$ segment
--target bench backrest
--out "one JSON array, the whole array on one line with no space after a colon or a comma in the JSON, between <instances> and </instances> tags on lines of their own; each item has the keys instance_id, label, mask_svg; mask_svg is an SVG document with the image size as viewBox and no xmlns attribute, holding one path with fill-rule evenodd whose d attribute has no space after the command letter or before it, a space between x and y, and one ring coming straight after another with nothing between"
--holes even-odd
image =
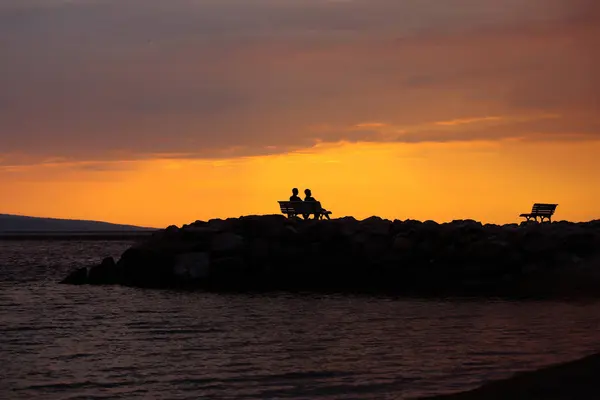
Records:
<instances>
[{"instance_id":1,"label":"bench backrest","mask_svg":"<svg viewBox=\"0 0 600 400\"><path fill-rule=\"evenodd\" d=\"M292 201L279 201L281 212L284 214L311 214L320 211L322 208L320 202L314 202Z\"/></svg>"},{"instance_id":2,"label":"bench backrest","mask_svg":"<svg viewBox=\"0 0 600 400\"><path fill-rule=\"evenodd\" d=\"M543 215L553 215L557 206L557 204L556 204L535 203L532 208L532 214Z\"/></svg>"}]
</instances>

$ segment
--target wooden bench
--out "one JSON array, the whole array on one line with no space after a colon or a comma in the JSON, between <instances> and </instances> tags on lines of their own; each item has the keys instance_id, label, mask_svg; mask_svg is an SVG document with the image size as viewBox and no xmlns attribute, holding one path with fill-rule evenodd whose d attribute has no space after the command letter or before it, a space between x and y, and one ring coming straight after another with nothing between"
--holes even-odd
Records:
<instances>
[{"instance_id":1,"label":"wooden bench","mask_svg":"<svg viewBox=\"0 0 600 400\"><path fill-rule=\"evenodd\" d=\"M551 223L551 218L555 211L557 204L553 204L535 203L532 208L531 213L520 214L520 217L525 217L529 222L533 218L537 223L537 218L540 217L540 222L544 222L545 217Z\"/></svg>"},{"instance_id":2,"label":"wooden bench","mask_svg":"<svg viewBox=\"0 0 600 400\"><path fill-rule=\"evenodd\" d=\"M323 216L331 214L331 211L325 211L322 207L320 202L286 201L278 201L282 213L290 217L301 215L315 215L315 218L321 219Z\"/></svg>"}]
</instances>

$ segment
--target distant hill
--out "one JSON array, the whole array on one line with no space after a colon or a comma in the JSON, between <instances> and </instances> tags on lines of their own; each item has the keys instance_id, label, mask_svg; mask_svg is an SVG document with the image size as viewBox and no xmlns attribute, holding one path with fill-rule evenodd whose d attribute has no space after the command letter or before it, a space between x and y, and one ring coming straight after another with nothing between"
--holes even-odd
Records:
<instances>
[{"instance_id":1,"label":"distant hill","mask_svg":"<svg viewBox=\"0 0 600 400\"><path fill-rule=\"evenodd\" d=\"M0 214L0 233L41 232L130 232L150 231L157 229L149 228L127 225L122 225L96 221L45 218L2 214Z\"/></svg>"}]
</instances>

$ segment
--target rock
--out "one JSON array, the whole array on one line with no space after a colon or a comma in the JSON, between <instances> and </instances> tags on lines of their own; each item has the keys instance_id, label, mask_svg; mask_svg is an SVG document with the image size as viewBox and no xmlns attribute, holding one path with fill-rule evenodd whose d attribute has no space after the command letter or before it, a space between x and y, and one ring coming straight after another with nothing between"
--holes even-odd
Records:
<instances>
[{"instance_id":1,"label":"rock","mask_svg":"<svg viewBox=\"0 0 600 400\"><path fill-rule=\"evenodd\" d=\"M411 235L418 232L421 232L423 225L424 224L420 221L408 219L404 221L398 220L394 220L391 224L390 230L392 235L402 234L406 234Z\"/></svg>"},{"instance_id":2,"label":"rock","mask_svg":"<svg viewBox=\"0 0 600 400\"><path fill-rule=\"evenodd\" d=\"M116 284L120 282L119 270L113 258L109 257L104 259L100 265L92 267L89 271L88 276L88 282L91 284Z\"/></svg>"},{"instance_id":3,"label":"rock","mask_svg":"<svg viewBox=\"0 0 600 400\"><path fill-rule=\"evenodd\" d=\"M225 220L219 219L213 219L209 220L207 226L222 232L232 232L236 231L239 226L239 220L233 218L229 218Z\"/></svg>"},{"instance_id":4,"label":"rock","mask_svg":"<svg viewBox=\"0 0 600 400\"><path fill-rule=\"evenodd\" d=\"M219 231L213 228L206 226L191 226L182 230L182 235L180 241L180 246L171 246L175 253L178 254L192 252L199 252L210 251L213 238L219 234Z\"/></svg>"},{"instance_id":5,"label":"rock","mask_svg":"<svg viewBox=\"0 0 600 400\"><path fill-rule=\"evenodd\" d=\"M465 256L466 258L477 262L482 261L493 263L500 261L509 253L509 247L507 243L497 240L491 240L485 239L483 240L479 240L470 244L465 250Z\"/></svg>"},{"instance_id":6,"label":"rock","mask_svg":"<svg viewBox=\"0 0 600 400\"><path fill-rule=\"evenodd\" d=\"M340 226L329 221L325 220L326 221L314 221L307 225L306 229L300 232L308 242L327 242L331 240L336 236L340 234Z\"/></svg>"},{"instance_id":7,"label":"rock","mask_svg":"<svg viewBox=\"0 0 600 400\"><path fill-rule=\"evenodd\" d=\"M250 246L250 255L253 260L261 261L264 262L268 260L270 253L270 243L267 239L263 238L258 238L252 242Z\"/></svg>"},{"instance_id":8,"label":"rock","mask_svg":"<svg viewBox=\"0 0 600 400\"><path fill-rule=\"evenodd\" d=\"M377 258L378 259L382 257L387 251L391 247L391 242L390 238L385 235L370 235L364 243L364 249L366 253L369 257L373 259Z\"/></svg>"},{"instance_id":9,"label":"rock","mask_svg":"<svg viewBox=\"0 0 600 400\"><path fill-rule=\"evenodd\" d=\"M397 220L391 222L378 217L371 217L361 221L348 217L327 221L289 219L279 215L269 215L199 221L180 227L172 226L127 250L116 263L111 259L106 259L98 266L73 272L62 282L103 284L112 283L144 287L173 287L193 283L196 287L246 290L257 286L278 290L346 290L392 291L397 294L476 295L553 295L583 293L600 296L600 226L600 222L510 225L482 224L472 220L461 220L440 224L433 221Z\"/></svg>"},{"instance_id":10,"label":"rock","mask_svg":"<svg viewBox=\"0 0 600 400\"><path fill-rule=\"evenodd\" d=\"M293 226L288 226L290 225L286 226L283 232L284 237L291 238L296 238L298 235L298 230Z\"/></svg>"},{"instance_id":11,"label":"rock","mask_svg":"<svg viewBox=\"0 0 600 400\"><path fill-rule=\"evenodd\" d=\"M542 232L537 228L522 232L524 233L519 237L519 245L523 252L528 255L532 259L538 259L547 255L557 248L556 238L547 236L544 232Z\"/></svg>"},{"instance_id":12,"label":"rock","mask_svg":"<svg viewBox=\"0 0 600 400\"><path fill-rule=\"evenodd\" d=\"M427 228L431 230L433 229L437 229L439 226L440 225L436 222L431 220L427 220L422 223L423 228Z\"/></svg>"},{"instance_id":13,"label":"rock","mask_svg":"<svg viewBox=\"0 0 600 400\"><path fill-rule=\"evenodd\" d=\"M244 278L247 268L247 264L239 257L222 257L212 261L211 278L221 282L229 280L234 281Z\"/></svg>"},{"instance_id":14,"label":"rock","mask_svg":"<svg viewBox=\"0 0 600 400\"><path fill-rule=\"evenodd\" d=\"M212 252L223 253L230 253L242 250L244 248L245 242L244 238L236 234L229 232L224 232L215 236L212 240L210 248Z\"/></svg>"},{"instance_id":15,"label":"rock","mask_svg":"<svg viewBox=\"0 0 600 400\"><path fill-rule=\"evenodd\" d=\"M195 253L187 253L178 255L175 261L175 264L173 268L174 274L179 278L185 280L196 280L208 278L210 274L210 261L209 254L204 252L197 252Z\"/></svg>"},{"instance_id":16,"label":"rock","mask_svg":"<svg viewBox=\"0 0 600 400\"><path fill-rule=\"evenodd\" d=\"M359 225L360 229L363 231L373 235L382 235L380 236L388 235L392 226L392 222L378 217L370 217L360 222Z\"/></svg>"},{"instance_id":17,"label":"rock","mask_svg":"<svg viewBox=\"0 0 600 400\"><path fill-rule=\"evenodd\" d=\"M167 236L171 235L175 235L175 234L179 233L180 229L176 226L175 225L171 225L165 229L165 232Z\"/></svg>"},{"instance_id":18,"label":"rock","mask_svg":"<svg viewBox=\"0 0 600 400\"><path fill-rule=\"evenodd\" d=\"M401 234L395 236L392 246L395 251L403 252L410 251L413 247L414 246L414 242L407 237Z\"/></svg>"},{"instance_id":19,"label":"rock","mask_svg":"<svg viewBox=\"0 0 600 400\"><path fill-rule=\"evenodd\" d=\"M83 267L76 270L71 273L64 279L59 283L66 284L78 285L87 284L88 282L87 278L88 274L88 269L87 267Z\"/></svg>"},{"instance_id":20,"label":"rock","mask_svg":"<svg viewBox=\"0 0 600 400\"><path fill-rule=\"evenodd\" d=\"M216 229L205 226L199 226L193 224L189 225L185 225L180 229L176 227L167 228L170 232L164 230L154 235L147 241L136 246L140 248L146 248L159 253L174 256L185 253L193 252L208 251L213 236L220 232Z\"/></svg>"},{"instance_id":21,"label":"rock","mask_svg":"<svg viewBox=\"0 0 600 400\"><path fill-rule=\"evenodd\" d=\"M251 216L243 217L239 219L241 234L246 237L259 237L276 238L280 237L286 228L287 218L282 215L267 215L263 216Z\"/></svg>"},{"instance_id":22,"label":"rock","mask_svg":"<svg viewBox=\"0 0 600 400\"><path fill-rule=\"evenodd\" d=\"M173 266L175 262L175 256L169 252L163 252L155 248L137 247L132 247L124 252L117 264L121 271L121 280L122 284L143 287L167 287L174 283L177 279L173 271Z\"/></svg>"},{"instance_id":23,"label":"rock","mask_svg":"<svg viewBox=\"0 0 600 400\"><path fill-rule=\"evenodd\" d=\"M572 232L565 237L563 241L563 248L568 252L579 255L583 256L594 253L597 247L598 243L594 234L590 232Z\"/></svg>"},{"instance_id":24,"label":"rock","mask_svg":"<svg viewBox=\"0 0 600 400\"><path fill-rule=\"evenodd\" d=\"M359 228L359 221L352 217L346 217L330 221L330 223L336 225L339 232L343 235L347 236L351 236L357 232Z\"/></svg>"},{"instance_id":25,"label":"rock","mask_svg":"<svg viewBox=\"0 0 600 400\"><path fill-rule=\"evenodd\" d=\"M187 237L203 239L207 237L211 237L221 232L214 228L212 228L206 225L201 226L193 225L189 225L181 229L185 237Z\"/></svg>"}]
</instances>

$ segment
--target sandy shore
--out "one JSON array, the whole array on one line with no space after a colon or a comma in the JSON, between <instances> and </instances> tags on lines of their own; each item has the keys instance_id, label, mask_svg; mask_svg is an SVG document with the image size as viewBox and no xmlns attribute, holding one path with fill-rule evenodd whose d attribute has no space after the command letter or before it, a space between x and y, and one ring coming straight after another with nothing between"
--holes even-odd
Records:
<instances>
[{"instance_id":1,"label":"sandy shore","mask_svg":"<svg viewBox=\"0 0 600 400\"><path fill-rule=\"evenodd\" d=\"M539 400L577 400L600 399L600 354L595 354L578 360L556 365L530 372L519 373L510 378L489 383L471 391L448 395L430 397L421 400L514 400L518 399Z\"/></svg>"}]
</instances>

